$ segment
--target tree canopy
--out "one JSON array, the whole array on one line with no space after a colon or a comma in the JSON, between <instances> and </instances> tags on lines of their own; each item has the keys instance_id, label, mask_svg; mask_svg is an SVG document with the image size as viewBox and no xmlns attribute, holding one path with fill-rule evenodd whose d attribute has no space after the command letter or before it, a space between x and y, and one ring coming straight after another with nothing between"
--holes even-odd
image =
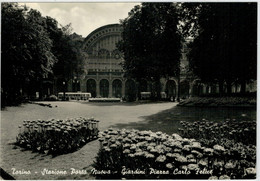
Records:
<instances>
[{"instance_id":1,"label":"tree canopy","mask_svg":"<svg viewBox=\"0 0 260 181\"><path fill-rule=\"evenodd\" d=\"M123 28L122 37L122 41L119 41L118 48L124 55L124 61L123 66L126 71L126 76L134 78L138 81L142 79L150 80L156 84L154 88L152 88L152 96L154 95L156 90L158 96L160 97L160 78L170 76L178 76L180 72L179 63L180 65L180 58L181 36L177 27L179 20L178 12L176 6L172 3L142 3L142 5L135 6L129 13L128 17L120 22Z\"/></svg>"},{"instance_id":2,"label":"tree canopy","mask_svg":"<svg viewBox=\"0 0 260 181\"><path fill-rule=\"evenodd\" d=\"M195 39L191 45L191 50L189 55L190 67L193 72L204 82L209 83L219 83L221 92L224 84L226 82L228 94L231 92L231 83L240 83L241 85L242 91L245 91L245 83L252 79L256 80L256 67L257 31L257 3L183 3L183 17L185 20L184 31L187 36L191 36Z\"/></svg>"},{"instance_id":3,"label":"tree canopy","mask_svg":"<svg viewBox=\"0 0 260 181\"><path fill-rule=\"evenodd\" d=\"M15 3L2 3L2 50L1 54L2 62L2 84L1 86L2 98L4 102L12 104L27 90L27 94L33 93L33 91L37 91L41 92L41 85L43 80L47 78L52 79L55 77L60 77L67 81L77 73L77 75L82 75L84 67L84 55L77 40L70 35L71 26L70 25L60 28L58 22L54 19L50 17L43 17L40 12Z\"/></svg>"},{"instance_id":4,"label":"tree canopy","mask_svg":"<svg viewBox=\"0 0 260 181\"><path fill-rule=\"evenodd\" d=\"M128 17L120 22L123 28L122 37L122 41L118 45L119 50L123 52L125 61L123 66L129 76L139 79L144 78L149 80L152 78L150 77L159 78L167 76L178 75L179 71L180 48L181 44L181 36L178 30L177 26L179 19L176 8L172 3L142 3L142 6L135 6L129 13Z\"/></svg>"},{"instance_id":5,"label":"tree canopy","mask_svg":"<svg viewBox=\"0 0 260 181\"><path fill-rule=\"evenodd\" d=\"M1 54L2 58L2 91L5 91L10 101L14 101L21 93L21 88L29 82L32 81L37 81L45 77L52 72L52 68L57 59L56 58L51 51L52 44L52 40L49 38L48 33L44 27L44 18L40 14L40 13L34 10L29 10L25 7L19 5L15 3L2 3L2 50Z\"/></svg>"}]
</instances>

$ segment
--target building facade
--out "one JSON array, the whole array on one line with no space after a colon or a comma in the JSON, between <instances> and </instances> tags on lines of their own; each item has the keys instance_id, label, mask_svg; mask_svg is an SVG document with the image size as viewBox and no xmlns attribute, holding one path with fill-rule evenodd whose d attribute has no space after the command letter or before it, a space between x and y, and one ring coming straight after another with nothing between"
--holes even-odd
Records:
<instances>
[{"instance_id":1,"label":"building facade","mask_svg":"<svg viewBox=\"0 0 260 181\"><path fill-rule=\"evenodd\" d=\"M121 39L122 27L118 24L111 24L100 27L92 32L84 39L83 48L86 54L85 66L86 68L86 74L83 78L79 79L70 80L68 84L68 91L71 92L75 91L91 93L92 97L115 97L117 98L126 97L131 94L137 94L136 83L134 79L128 79L124 77L124 71L122 65L123 57L116 47L116 45ZM181 62L180 66L181 70L180 80L175 77L161 78L161 93L163 97L170 98L170 97L177 98L178 94L182 98L211 93L218 93L218 87L215 85L207 85L202 83L196 78L189 74L188 69L188 61L186 55L188 51L186 43L183 43L181 51ZM140 92L151 92L152 83L148 81L144 80L139 84ZM233 86L232 92L239 91L238 88Z\"/></svg>"},{"instance_id":2,"label":"building facade","mask_svg":"<svg viewBox=\"0 0 260 181\"><path fill-rule=\"evenodd\" d=\"M85 62L87 75L83 79L79 80L70 80L68 87L68 91L74 91L77 86L76 90L82 92L90 92L92 95L92 97L125 97L130 94L136 93L136 83L134 80L125 78L124 73L122 66L123 59L121 53L117 50L116 45L121 39L122 27L118 24L110 24L101 27L95 30L86 37L84 41L83 48L87 55ZM162 94L165 92L167 97L175 97L178 93L178 82L177 78L171 77L167 79L161 79ZM140 84L140 92L151 92L151 82L144 80ZM187 66L187 61L184 54L182 56L182 69L185 69L185 66ZM185 90L186 94L188 94L190 90ZM183 75L181 79L185 78Z\"/></svg>"}]
</instances>

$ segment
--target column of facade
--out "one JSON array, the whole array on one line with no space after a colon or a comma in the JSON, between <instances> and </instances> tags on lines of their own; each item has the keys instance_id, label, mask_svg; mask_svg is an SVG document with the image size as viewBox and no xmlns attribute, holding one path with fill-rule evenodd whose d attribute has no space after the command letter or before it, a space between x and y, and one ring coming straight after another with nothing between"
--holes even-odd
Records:
<instances>
[{"instance_id":1,"label":"column of facade","mask_svg":"<svg viewBox=\"0 0 260 181\"><path fill-rule=\"evenodd\" d=\"M109 80L109 93L108 97L112 97L112 82L113 81Z\"/></svg>"},{"instance_id":2,"label":"column of facade","mask_svg":"<svg viewBox=\"0 0 260 181\"><path fill-rule=\"evenodd\" d=\"M100 87L99 80L97 80L96 85L96 96L99 97L100 97Z\"/></svg>"},{"instance_id":3,"label":"column of facade","mask_svg":"<svg viewBox=\"0 0 260 181\"><path fill-rule=\"evenodd\" d=\"M122 84L122 97L125 97L125 81L123 79Z\"/></svg>"}]
</instances>

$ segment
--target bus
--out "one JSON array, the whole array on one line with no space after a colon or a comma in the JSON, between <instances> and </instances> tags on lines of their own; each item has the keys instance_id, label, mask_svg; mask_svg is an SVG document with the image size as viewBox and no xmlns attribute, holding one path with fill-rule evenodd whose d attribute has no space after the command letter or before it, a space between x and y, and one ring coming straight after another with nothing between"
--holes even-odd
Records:
<instances>
[{"instance_id":1,"label":"bus","mask_svg":"<svg viewBox=\"0 0 260 181\"><path fill-rule=\"evenodd\" d=\"M65 92L65 100L89 100L90 97L91 99L91 93L74 92L73 92ZM63 92L59 92L58 95L58 99L62 99L64 98L64 94Z\"/></svg>"}]
</instances>

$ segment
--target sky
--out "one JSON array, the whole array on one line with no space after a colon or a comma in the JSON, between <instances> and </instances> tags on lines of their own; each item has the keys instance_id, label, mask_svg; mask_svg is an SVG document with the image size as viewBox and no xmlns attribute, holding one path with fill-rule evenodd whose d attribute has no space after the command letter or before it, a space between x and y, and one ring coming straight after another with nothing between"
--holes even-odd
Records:
<instances>
[{"instance_id":1,"label":"sky","mask_svg":"<svg viewBox=\"0 0 260 181\"><path fill-rule=\"evenodd\" d=\"M113 2L107 3L100 3L89 2L87 3L19 3L21 4L25 4L26 6L40 11L43 16L49 16L57 20L60 24L64 26L70 23L72 24L73 32L74 32L85 37L90 33L96 29L104 25L118 23L120 19L124 19L128 16L128 12L136 5L141 3L111 3Z\"/></svg>"}]
</instances>

